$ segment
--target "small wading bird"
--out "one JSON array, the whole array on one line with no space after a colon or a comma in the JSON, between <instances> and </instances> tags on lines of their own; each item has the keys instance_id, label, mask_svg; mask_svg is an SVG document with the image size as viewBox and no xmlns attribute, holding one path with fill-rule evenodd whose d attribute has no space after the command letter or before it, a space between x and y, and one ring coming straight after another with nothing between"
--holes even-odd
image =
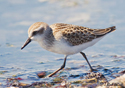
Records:
<instances>
[{"instance_id":1,"label":"small wading bird","mask_svg":"<svg viewBox=\"0 0 125 88\"><path fill-rule=\"evenodd\" d=\"M43 48L49 51L56 53L65 55L64 61L62 66L57 70L48 76L49 77L51 77L52 76L65 67L66 61L66 59L68 55L72 55L77 53L81 53L82 55L86 60L89 66L91 71L93 71L94 70L90 64L86 56L82 51L83 50L93 45L100 40L107 34L115 30L115 26L110 27L105 29L92 29L85 27L68 24L60 23L53 24L49 26L49 25L43 22L37 22L33 24L32 24L29 29L28 32L28 37L29 37L25 43L22 47L21 49L22 49L28 44L32 41L37 41L40 45Z\"/></svg>"}]
</instances>

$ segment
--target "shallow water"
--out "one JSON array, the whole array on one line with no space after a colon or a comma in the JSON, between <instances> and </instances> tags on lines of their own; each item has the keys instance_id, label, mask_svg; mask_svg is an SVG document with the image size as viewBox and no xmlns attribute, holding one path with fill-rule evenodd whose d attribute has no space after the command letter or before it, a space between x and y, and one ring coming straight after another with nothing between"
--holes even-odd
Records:
<instances>
[{"instance_id":1,"label":"shallow water","mask_svg":"<svg viewBox=\"0 0 125 88\"><path fill-rule=\"evenodd\" d=\"M24 50L20 50L21 46L23 45L27 38L27 31L30 25L36 22L40 21L45 22L49 24L58 23L58 22L63 23L67 23L72 24L79 25L92 28L104 28L112 26L116 26L117 30L115 32L111 33L103 38L103 39L93 46L83 51L86 53L89 60L92 66L96 68L97 68L99 64L100 66L104 67L100 69L98 67L99 72L100 72L106 75L109 80L113 79L110 77L111 73L106 72L105 73L104 68L108 69L112 71L112 73L116 73L125 69L125 50L124 52L125 46L125 25L124 27L125 21L125 10L124 12L125 4L124 6L125 1L123 0L117 1L119 0L68 0L70 1L64 0L40 0L32 1L28 2L27 0L6 0L4 1L0 1L0 25L1 23L0 30L0 83L2 83L2 85L6 85L6 78L13 77L20 77L27 80L23 80L23 82L27 83L31 83L35 81L39 81L42 80L37 77L36 73L40 71L46 71L51 72L55 70L61 66L62 65L64 56L62 55L57 54L49 52L41 48L40 47L36 42L33 42L27 46ZM74 75L81 74L89 72L89 68L86 62L83 57L79 54L69 56L67 61L66 68L70 68L77 67L83 65L86 67L77 69L71 70L66 74L70 75L72 74ZM73 79L68 79L71 80Z\"/></svg>"}]
</instances>

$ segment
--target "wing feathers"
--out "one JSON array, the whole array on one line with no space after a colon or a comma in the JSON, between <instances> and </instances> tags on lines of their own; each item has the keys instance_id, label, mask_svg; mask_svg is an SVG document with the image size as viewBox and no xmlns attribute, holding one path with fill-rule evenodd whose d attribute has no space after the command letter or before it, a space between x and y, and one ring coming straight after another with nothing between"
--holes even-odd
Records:
<instances>
[{"instance_id":1,"label":"wing feathers","mask_svg":"<svg viewBox=\"0 0 125 88\"><path fill-rule=\"evenodd\" d=\"M58 23L56 24L54 24L50 26L52 28L54 37L55 37L55 39L63 38L64 40L68 42L72 45L74 46L77 45L85 43L91 41L96 38L101 37L107 34L108 33L112 32L112 31L116 30L115 27L115 26L104 29L92 29L85 27L68 24ZM57 34L60 34L60 31L62 35L61 36Z\"/></svg>"},{"instance_id":2,"label":"wing feathers","mask_svg":"<svg viewBox=\"0 0 125 88\"><path fill-rule=\"evenodd\" d=\"M96 35L104 35L113 31L116 30L114 25L113 27L111 27L104 29L96 29L92 32Z\"/></svg>"}]
</instances>

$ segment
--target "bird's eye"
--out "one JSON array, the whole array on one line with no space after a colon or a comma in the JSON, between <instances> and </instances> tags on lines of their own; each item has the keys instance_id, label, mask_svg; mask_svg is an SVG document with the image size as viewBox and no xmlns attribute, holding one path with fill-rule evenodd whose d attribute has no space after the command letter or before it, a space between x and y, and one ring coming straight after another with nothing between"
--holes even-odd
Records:
<instances>
[{"instance_id":1,"label":"bird's eye","mask_svg":"<svg viewBox=\"0 0 125 88\"><path fill-rule=\"evenodd\" d=\"M34 31L32 34L33 36L37 34L37 31Z\"/></svg>"}]
</instances>

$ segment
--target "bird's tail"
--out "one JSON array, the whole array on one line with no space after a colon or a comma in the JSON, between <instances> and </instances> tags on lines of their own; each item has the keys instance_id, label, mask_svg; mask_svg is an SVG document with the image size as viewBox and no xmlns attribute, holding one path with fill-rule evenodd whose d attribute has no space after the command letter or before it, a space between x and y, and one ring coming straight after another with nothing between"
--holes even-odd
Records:
<instances>
[{"instance_id":1,"label":"bird's tail","mask_svg":"<svg viewBox=\"0 0 125 88\"><path fill-rule=\"evenodd\" d=\"M116 28L117 27L113 26L105 29L98 29L93 32L93 33L99 37L100 37L107 34L116 30Z\"/></svg>"},{"instance_id":2,"label":"bird's tail","mask_svg":"<svg viewBox=\"0 0 125 88\"><path fill-rule=\"evenodd\" d=\"M110 30L110 31L106 33L108 33L112 32L116 30L116 28L117 27L113 26L105 29Z\"/></svg>"}]
</instances>

